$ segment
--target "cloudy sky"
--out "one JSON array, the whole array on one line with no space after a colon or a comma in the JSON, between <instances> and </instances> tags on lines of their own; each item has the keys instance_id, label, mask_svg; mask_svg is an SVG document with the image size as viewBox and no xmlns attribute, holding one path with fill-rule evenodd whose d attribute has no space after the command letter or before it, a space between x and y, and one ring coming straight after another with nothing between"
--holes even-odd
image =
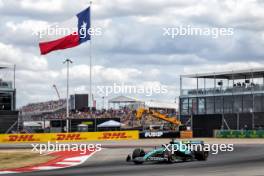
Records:
<instances>
[{"instance_id":1,"label":"cloudy sky","mask_svg":"<svg viewBox=\"0 0 264 176\"><path fill-rule=\"evenodd\" d=\"M124 83L128 85L165 86L169 91L165 94L154 94L150 97L142 94L129 96L145 99L157 99L165 101L173 101L179 94L179 75L183 74L259 67L263 67L264 45L264 1L260 0L168 0L143 0L139 1L129 0L94 0L92 8L92 21L93 27L100 27L102 31L102 36L95 36L92 40L93 72L94 92L96 92L96 85L111 85ZM88 92L89 82L89 42L74 48L53 52L44 56L40 55L38 45L38 37L31 34L35 28L43 28L53 24L65 21L84 9L89 5L89 0L0 0L0 65L6 65L17 64L17 102L19 107L30 102L35 102L58 99L52 85L56 84L62 97L65 97L65 67L62 63L65 58L71 58L74 62L71 68L71 93ZM165 28L174 28L187 25L202 28L233 28L234 32L232 36L222 36L216 37L195 35L170 37L163 35ZM99 103L101 95L95 95ZM186 82L187 87L193 82ZM5 77L11 76L5 73ZM115 95L110 95L109 98Z\"/></svg>"}]
</instances>

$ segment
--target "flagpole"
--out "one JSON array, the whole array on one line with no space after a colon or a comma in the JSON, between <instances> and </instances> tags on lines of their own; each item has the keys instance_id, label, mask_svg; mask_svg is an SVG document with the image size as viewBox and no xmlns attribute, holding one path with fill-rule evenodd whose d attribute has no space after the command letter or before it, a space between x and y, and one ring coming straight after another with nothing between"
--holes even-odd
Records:
<instances>
[{"instance_id":1,"label":"flagpole","mask_svg":"<svg viewBox=\"0 0 264 176\"><path fill-rule=\"evenodd\" d=\"M67 59L62 63L65 64L66 62L67 66L67 91L66 95L67 93L66 104L66 132L69 132L69 64L72 63L70 64L74 63L69 59Z\"/></svg>"},{"instance_id":2,"label":"flagpole","mask_svg":"<svg viewBox=\"0 0 264 176\"><path fill-rule=\"evenodd\" d=\"M89 100L90 112L91 112L93 104L92 99L92 37L90 34L90 69L89 67L90 71L90 77L89 92ZM92 1L90 1L90 28L92 28L91 17L91 13L92 15L91 11Z\"/></svg>"}]
</instances>

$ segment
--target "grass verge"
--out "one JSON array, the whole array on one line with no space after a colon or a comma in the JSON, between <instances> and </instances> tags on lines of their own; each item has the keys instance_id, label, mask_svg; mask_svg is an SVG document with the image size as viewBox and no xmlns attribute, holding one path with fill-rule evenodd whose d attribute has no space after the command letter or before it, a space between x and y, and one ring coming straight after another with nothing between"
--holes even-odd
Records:
<instances>
[{"instance_id":1,"label":"grass verge","mask_svg":"<svg viewBox=\"0 0 264 176\"><path fill-rule=\"evenodd\" d=\"M47 155L41 155L37 153L34 153L29 150L0 150L0 169L11 169L23 167L28 166L30 166L47 162L55 158L55 156Z\"/></svg>"}]
</instances>

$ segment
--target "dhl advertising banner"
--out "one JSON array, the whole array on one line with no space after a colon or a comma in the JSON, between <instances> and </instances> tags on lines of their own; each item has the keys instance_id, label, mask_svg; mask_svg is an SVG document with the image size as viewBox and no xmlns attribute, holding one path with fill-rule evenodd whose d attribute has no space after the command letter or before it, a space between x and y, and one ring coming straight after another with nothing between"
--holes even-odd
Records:
<instances>
[{"instance_id":1,"label":"dhl advertising banner","mask_svg":"<svg viewBox=\"0 0 264 176\"><path fill-rule=\"evenodd\" d=\"M0 134L0 143L23 143L44 142L49 142L47 141L53 142L57 142L55 141L62 142L78 142L85 141L106 140L134 140L139 138L139 132L137 131L107 131L103 132L87 132L67 133L42 133L22 134Z\"/></svg>"}]
</instances>

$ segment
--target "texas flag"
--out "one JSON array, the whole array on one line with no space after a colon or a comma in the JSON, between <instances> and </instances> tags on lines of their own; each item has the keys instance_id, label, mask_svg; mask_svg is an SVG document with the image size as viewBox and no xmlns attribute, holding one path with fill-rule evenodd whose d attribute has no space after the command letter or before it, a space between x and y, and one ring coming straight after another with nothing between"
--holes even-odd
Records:
<instances>
[{"instance_id":1,"label":"texas flag","mask_svg":"<svg viewBox=\"0 0 264 176\"><path fill-rule=\"evenodd\" d=\"M40 40L39 45L41 54L43 55L48 53L52 51L58 50L75 47L76 46L91 39L90 32L90 7L88 7L88 8L79 13L74 17L60 24L52 26L46 30L41 32L40 35Z\"/></svg>"}]
</instances>

